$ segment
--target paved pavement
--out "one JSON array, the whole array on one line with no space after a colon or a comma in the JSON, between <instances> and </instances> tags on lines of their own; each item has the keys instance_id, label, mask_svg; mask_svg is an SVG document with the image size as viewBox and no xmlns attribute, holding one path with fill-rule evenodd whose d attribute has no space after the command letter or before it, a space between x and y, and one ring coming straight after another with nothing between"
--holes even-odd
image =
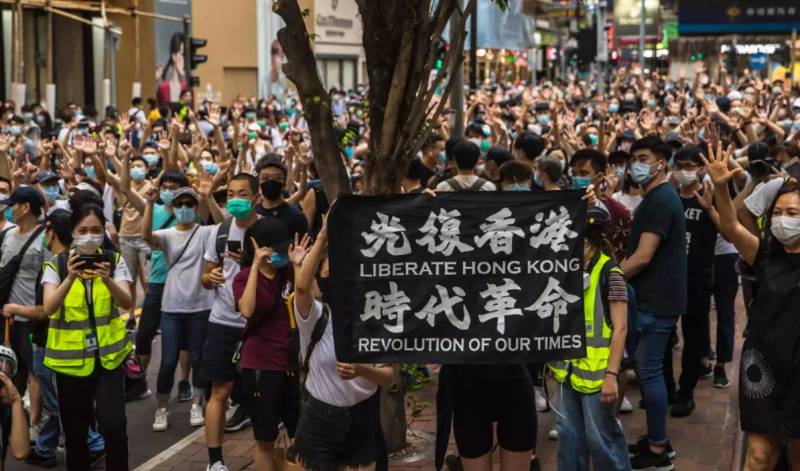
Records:
<instances>
[{"instance_id":1,"label":"paved pavement","mask_svg":"<svg viewBox=\"0 0 800 471\"><path fill-rule=\"evenodd\" d=\"M701 380L695 393L697 408L691 417L680 419L668 418L668 432L673 445L678 454L674 462L676 471L730 471L734 469L739 446L738 400L737 395L738 374L737 365L742 342L741 333L745 323L744 311L740 298L737 303L737 338L734 362L728 368L732 387L726 390L712 389L710 380ZM145 463L138 471L156 471L204 470L207 462L207 454L203 432L190 435L194 430L188 426L188 404L173 404L169 431L157 434L149 431L155 404L153 399L128 404L128 432L130 437L131 469ZM223 449L226 463L232 471L253 469L251 454L253 443L251 430L246 429L238 433L227 434ZM538 451L543 470L555 470L556 442L547 440L547 433L553 426L554 412L539 414ZM643 410L635 409L631 414L623 415L622 420L628 439L632 441L645 430L645 415ZM413 421L412 430L432 433L435 427L433 407L429 406ZM428 459L417 463L391 466L394 471L427 471L433 469L432 460ZM418 400L433 404L435 392L435 374L432 383L415 395ZM638 389L634 386L628 390L628 397L635 406L639 400ZM8 470L31 470L36 468L8 462ZM680 345L674 351L677 376L680 366ZM154 363L149 375L154 386L158 360L154 357ZM712 334L715 330L714 314L712 311ZM556 386L550 385L551 395ZM154 352L158 352L158 346L154 345ZM455 445L451 443L451 450L455 450ZM57 469L64 469L63 464Z\"/></svg>"}]
</instances>

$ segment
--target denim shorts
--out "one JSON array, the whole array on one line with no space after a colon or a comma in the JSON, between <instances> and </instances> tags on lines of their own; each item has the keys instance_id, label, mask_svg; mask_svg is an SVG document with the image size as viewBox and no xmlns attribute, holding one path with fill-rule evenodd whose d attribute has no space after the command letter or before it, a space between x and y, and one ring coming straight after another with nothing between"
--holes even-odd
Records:
<instances>
[{"instance_id":1,"label":"denim shorts","mask_svg":"<svg viewBox=\"0 0 800 471\"><path fill-rule=\"evenodd\" d=\"M351 407L337 407L318 400L306 393L299 422L296 431L294 449L300 462L309 471L333 471L340 467L357 467L367 465L376 461L378 452L378 439L380 431L378 394Z\"/></svg>"}]
</instances>

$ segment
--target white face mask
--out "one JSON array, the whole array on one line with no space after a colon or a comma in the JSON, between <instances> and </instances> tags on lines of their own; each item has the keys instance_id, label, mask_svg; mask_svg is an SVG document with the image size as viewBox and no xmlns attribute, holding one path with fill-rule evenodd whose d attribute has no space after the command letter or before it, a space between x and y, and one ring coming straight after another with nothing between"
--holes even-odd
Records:
<instances>
[{"instance_id":1,"label":"white face mask","mask_svg":"<svg viewBox=\"0 0 800 471\"><path fill-rule=\"evenodd\" d=\"M91 254L96 252L98 248L102 245L104 237L102 234L87 234L83 235L73 235L73 246L82 254Z\"/></svg>"},{"instance_id":2,"label":"white face mask","mask_svg":"<svg viewBox=\"0 0 800 471\"><path fill-rule=\"evenodd\" d=\"M9 198L9 194L7 193L0 193L0 200L5 200ZM5 211L7 209L7 205L0 205L0 212L3 211Z\"/></svg>"},{"instance_id":3,"label":"white face mask","mask_svg":"<svg viewBox=\"0 0 800 471\"><path fill-rule=\"evenodd\" d=\"M686 187L691 185L696 182L697 182L698 178L697 171L693 170L676 170L674 174L678 182L682 187Z\"/></svg>"},{"instance_id":4,"label":"white face mask","mask_svg":"<svg viewBox=\"0 0 800 471\"><path fill-rule=\"evenodd\" d=\"M792 246L800 242L800 218L788 216L779 216L773 218L771 224L771 231L778 241L785 246Z\"/></svg>"}]
</instances>

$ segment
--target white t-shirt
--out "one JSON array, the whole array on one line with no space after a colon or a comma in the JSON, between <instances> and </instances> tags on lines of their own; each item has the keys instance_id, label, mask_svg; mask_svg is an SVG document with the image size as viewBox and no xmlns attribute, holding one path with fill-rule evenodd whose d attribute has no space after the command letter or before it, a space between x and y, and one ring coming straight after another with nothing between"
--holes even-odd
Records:
<instances>
[{"instance_id":1,"label":"white t-shirt","mask_svg":"<svg viewBox=\"0 0 800 471\"><path fill-rule=\"evenodd\" d=\"M241 268L238 262L228 257L223 257L223 269L225 280L224 285L216 289L213 304L209 318L209 322L236 328L244 328L246 321L235 308L232 289L232 281ZM214 230L206 240L205 261L217 264L219 263L216 248L216 241L221 223L215 226L211 226ZM239 241L244 246L243 240L246 229L239 228L235 220L231 223L227 241Z\"/></svg>"},{"instance_id":2,"label":"white t-shirt","mask_svg":"<svg viewBox=\"0 0 800 471\"><path fill-rule=\"evenodd\" d=\"M754 216L758 217L763 216L773 203L784 182L784 178L775 178L765 182L759 183L751 194L744 201L744 205Z\"/></svg>"},{"instance_id":3,"label":"white t-shirt","mask_svg":"<svg viewBox=\"0 0 800 471\"><path fill-rule=\"evenodd\" d=\"M175 227L156 231L152 234L158 241L164 253L166 262L168 267L175 263L168 271L162 303L162 311L172 313L190 313L210 310L214 300L214 291L206 289L201 285L201 278L204 271L204 256L208 239L216 234L216 226L196 226L189 231L181 231ZM196 233L192 236L196 228Z\"/></svg>"},{"instance_id":4,"label":"white t-shirt","mask_svg":"<svg viewBox=\"0 0 800 471\"><path fill-rule=\"evenodd\" d=\"M620 191L612 194L612 199L618 202L627 208L632 216L634 212L643 199L643 195L630 195Z\"/></svg>"},{"instance_id":5,"label":"white t-shirt","mask_svg":"<svg viewBox=\"0 0 800 471\"><path fill-rule=\"evenodd\" d=\"M462 187L465 190L471 187L479 178L477 175L457 175L453 177ZM455 191L446 180L439 183L436 188L436 191L445 191L443 192ZM478 191L496 191L496 186L491 182L487 180Z\"/></svg>"},{"instance_id":6,"label":"white t-shirt","mask_svg":"<svg viewBox=\"0 0 800 471\"><path fill-rule=\"evenodd\" d=\"M309 365L309 371L305 386L309 393L318 400L328 404L340 407L349 407L364 401L373 395L377 390L377 385L364 378L360 377L350 380L342 380L337 373L335 348L332 327L333 320L329 317L325 332L312 353ZM303 355L307 351L315 325L322 314L323 306L320 301L314 300L308 318L304 320L300 315L296 316L300 337L300 348ZM298 312L295 300L294 312Z\"/></svg>"},{"instance_id":7,"label":"white t-shirt","mask_svg":"<svg viewBox=\"0 0 800 471\"><path fill-rule=\"evenodd\" d=\"M122 257L120 257L113 274L113 280L118 283L124 282L128 283L132 283L132 278L127 266ZM42 285L49 284L57 286L61 284L61 279L57 271L50 266L46 265L43 272L41 282ZM87 289L91 289L91 284L87 284ZM53 258L53 262L57 267L57 264Z\"/></svg>"}]
</instances>

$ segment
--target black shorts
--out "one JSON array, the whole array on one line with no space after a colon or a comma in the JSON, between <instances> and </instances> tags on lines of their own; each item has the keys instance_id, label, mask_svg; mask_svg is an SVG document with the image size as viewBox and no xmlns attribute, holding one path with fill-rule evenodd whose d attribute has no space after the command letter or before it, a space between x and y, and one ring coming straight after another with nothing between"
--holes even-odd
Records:
<instances>
[{"instance_id":1,"label":"black shorts","mask_svg":"<svg viewBox=\"0 0 800 471\"><path fill-rule=\"evenodd\" d=\"M164 283L149 283L147 289L143 302L141 314L135 337L135 350L137 355L151 355L152 351L152 342L159 328L161 319L161 309L164 287Z\"/></svg>"},{"instance_id":2,"label":"black shorts","mask_svg":"<svg viewBox=\"0 0 800 471\"><path fill-rule=\"evenodd\" d=\"M232 361L236 346L242 337L242 328L231 327L209 322L202 354L202 371L204 379L213 384L220 384L234 381L237 374L236 367Z\"/></svg>"},{"instance_id":3,"label":"black shorts","mask_svg":"<svg viewBox=\"0 0 800 471\"><path fill-rule=\"evenodd\" d=\"M298 372L267 371L243 369L242 374L242 380L250 405L249 409L255 440L263 442L274 442L278 435L278 425L282 421L290 438L294 438L299 416L300 403L299 386Z\"/></svg>"},{"instance_id":4,"label":"black shorts","mask_svg":"<svg viewBox=\"0 0 800 471\"><path fill-rule=\"evenodd\" d=\"M455 439L460 456L469 459L478 458L490 452L493 446L493 424L497 422L497 434L499 446L508 451L517 452L532 450L536 439L537 422L532 381L528 377L524 380L505 381L501 382L459 379L454 387L453 426Z\"/></svg>"},{"instance_id":5,"label":"black shorts","mask_svg":"<svg viewBox=\"0 0 800 471\"><path fill-rule=\"evenodd\" d=\"M341 467L360 467L376 462L378 453L378 438L380 433L379 398L377 393L370 398L350 407L340 407L329 405L306 394L297 428L294 447L299 461L308 471L334 471Z\"/></svg>"}]
</instances>

